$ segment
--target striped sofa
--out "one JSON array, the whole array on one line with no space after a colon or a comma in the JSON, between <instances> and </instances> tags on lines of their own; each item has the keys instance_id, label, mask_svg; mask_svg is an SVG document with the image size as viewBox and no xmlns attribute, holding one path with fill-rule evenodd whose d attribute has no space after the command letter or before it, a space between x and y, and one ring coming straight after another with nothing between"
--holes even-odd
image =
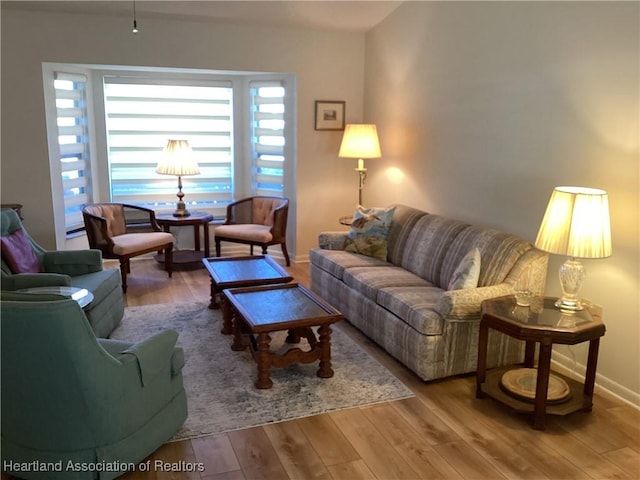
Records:
<instances>
[{"instance_id":1,"label":"striped sofa","mask_svg":"<svg viewBox=\"0 0 640 480\"><path fill-rule=\"evenodd\" d=\"M405 205L396 205L389 231L387 261L344 251L343 246L347 232L324 232L319 235L319 247L310 251L310 277L311 289L339 309L346 319L425 381L475 371L476 367L480 307L482 300L513 293L514 284L523 274L529 276L530 289L538 294L544 293L548 256L522 238L493 229L472 225L442 216L430 214ZM523 343L490 329L487 365L491 367L522 361ZM446 286L463 258L475 246L481 251L481 265L478 287L446 291Z\"/></svg>"}]
</instances>

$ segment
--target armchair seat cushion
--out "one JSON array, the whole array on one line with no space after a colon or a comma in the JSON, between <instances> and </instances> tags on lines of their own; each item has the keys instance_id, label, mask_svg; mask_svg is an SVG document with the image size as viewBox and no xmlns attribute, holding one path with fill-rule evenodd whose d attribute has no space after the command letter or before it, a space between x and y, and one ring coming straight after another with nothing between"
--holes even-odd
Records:
<instances>
[{"instance_id":1,"label":"armchair seat cushion","mask_svg":"<svg viewBox=\"0 0 640 480\"><path fill-rule=\"evenodd\" d=\"M84 288L92 292L92 293L96 299L101 299L105 298L113 292L114 290L119 292L121 284L118 272L112 268L108 268L97 272L69 277L71 280L71 286L80 288Z\"/></svg>"},{"instance_id":2,"label":"armchair seat cushion","mask_svg":"<svg viewBox=\"0 0 640 480\"><path fill-rule=\"evenodd\" d=\"M173 237L170 233L162 232L145 233L135 233L119 235L111 238L114 241L113 252L118 255L130 255L144 249L148 249L152 250L156 248L161 249L166 245L173 242Z\"/></svg>"},{"instance_id":3,"label":"armchair seat cushion","mask_svg":"<svg viewBox=\"0 0 640 480\"><path fill-rule=\"evenodd\" d=\"M267 243L271 241L273 237L271 231L271 227L267 225L249 224L241 224L237 225L222 225L214 229L214 235L219 237L230 238L238 240L253 241L263 243Z\"/></svg>"}]
</instances>

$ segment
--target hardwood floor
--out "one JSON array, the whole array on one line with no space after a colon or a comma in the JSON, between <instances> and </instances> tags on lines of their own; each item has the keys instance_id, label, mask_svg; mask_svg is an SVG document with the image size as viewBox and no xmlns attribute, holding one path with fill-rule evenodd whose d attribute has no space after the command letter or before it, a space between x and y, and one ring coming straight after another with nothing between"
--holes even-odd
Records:
<instances>
[{"instance_id":1,"label":"hardwood floor","mask_svg":"<svg viewBox=\"0 0 640 480\"><path fill-rule=\"evenodd\" d=\"M357 408L217 435L166 444L149 457L151 472L132 472L122 477L127 480L154 479L346 479L640 479L640 411L615 399L596 393L592 414L576 413L569 416L548 418L546 432L532 430L528 417L511 412L492 400L475 399L475 377L471 375L425 383L345 322L336 326L349 334L416 393L414 398L366 407ZM170 280L153 260L133 261L126 301L128 306L158 303L209 300L209 279L204 269L176 270ZM308 265L293 265L289 268L296 280L308 285ZM157 461L169 468L186 469L191 466L201 466L200 472L166 471L154 468Z\"/></svg>"}]
</instances>

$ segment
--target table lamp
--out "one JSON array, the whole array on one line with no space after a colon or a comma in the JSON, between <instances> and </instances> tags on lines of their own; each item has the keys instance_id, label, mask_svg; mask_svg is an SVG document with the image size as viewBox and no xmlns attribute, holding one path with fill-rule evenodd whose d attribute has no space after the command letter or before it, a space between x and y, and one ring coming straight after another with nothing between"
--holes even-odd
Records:
<instances>
[{"instance_id":1,"label":"table lamp","mask_svg":"<svg viewBox=\"0 0 640 480\"><path fill-rule=\"evenodd\" d=\"M187 210L183 200L184 194L182 191L182 176L193 175L199 174L200 172L197 162L193 159L191 149L187 140L180 140L170 139L163 151L163 158L159 163L156 169L156 173L167 175L178 176L178 201L173 215L176 217L188 217L191 213Z\"/></svg>"},{"instance_id":2,"label":"table lamp","mask_svg":"<svg viewBox=\"0 0 640 480\"><path fill-rule=\"evenodd\" d=\"M357 158L358 160L356 171L359 173L359 204L362 205L362 192L367 173L367 169L364 166L364 158L377 158L381 157L381 151L378 138L376 124L347 124L343 136L339 152L339 157L346 158Z\"/></svg>"},{"instance_id":3,"label":"table lamp","mask_svg":"<svg viewBox=\"0 0 640 480\"><path fill-rule=\"evenodd\" d=\"M564 296L556 302L555 306L564 312L575 312L583 309L578 294L586 275L586 270L578 258L604 258L610 256L612 252L611 243L610 222L607 191L583 187L560 186L555 188L550 199L535 242L537 248L550 253L569 256L568 260L560 267L559 276Z\"/></svg>"}]
</instances>

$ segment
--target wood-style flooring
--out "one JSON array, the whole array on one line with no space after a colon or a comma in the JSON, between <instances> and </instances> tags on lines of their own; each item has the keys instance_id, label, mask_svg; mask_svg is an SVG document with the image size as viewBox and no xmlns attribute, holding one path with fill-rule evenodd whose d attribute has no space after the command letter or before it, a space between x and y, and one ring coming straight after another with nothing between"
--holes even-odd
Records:
<instances>
[{"instance_id":1,"label":"wood-style flooring","mask_svg":"<svg viewBox=\"0 0 640 480\"><path fill-rule=\"evenodd\" d=\"M154 479L332 479L336 480L377 479L640 479L640 410L597 392L592 413L576 413L563 417L548 417L546 431L532 430L528 416L513 413L491 399L475 399L475 377L471 375L425 383L344 321L336 326L344 330L415 392L416 398L351 409L217 435L166 444L150 456L151 472L131 472L122 477L127 480ZM170 280L153 260L133 261L126 301L127 306L172 302L204 301L209 299L209 278L204 268L176 270ZM308 264L294 264L289 268L297 282L308 285ZM156 461L168 468L187 469L200 466L202 472L168 471L154 468Z\"/></svg>"}]
</instances>

